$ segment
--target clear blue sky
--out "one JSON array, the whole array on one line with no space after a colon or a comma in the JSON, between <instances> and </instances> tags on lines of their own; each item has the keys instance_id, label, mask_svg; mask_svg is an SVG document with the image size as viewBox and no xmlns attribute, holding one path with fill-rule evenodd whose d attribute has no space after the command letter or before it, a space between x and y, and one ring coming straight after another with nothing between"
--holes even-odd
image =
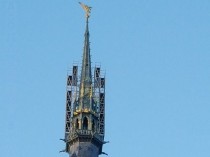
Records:
<instances>
[{"instance_id":1,"label":"clear blue sky","mask_svg":"<svg viewBox=\"0 0 210 157\"><path fill-rule=\"evenodd\" d=\"M92 63L99 62L106 71L107 82L106 87L106 139L111 142L105 146L103 150L113 157L210 157L210 0L143 0L121 1L82 0L93 7L90 22L91 47ZM64 137L65 91L67 70L76 61L81 62L85 26L84 13L76 0L0 0L0 157L67 157L67 155L57 153L64 148L64 143L58 139Z\"/></svg>"}]
</instances>

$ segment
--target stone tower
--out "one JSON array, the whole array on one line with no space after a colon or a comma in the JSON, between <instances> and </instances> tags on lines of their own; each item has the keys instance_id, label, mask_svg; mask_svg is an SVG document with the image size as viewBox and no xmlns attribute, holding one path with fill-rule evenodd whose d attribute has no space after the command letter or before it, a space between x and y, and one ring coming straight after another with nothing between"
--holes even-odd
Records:
<instances>
[{"instance_id":1,"label":"stone tower","mask_svg":"<svg viewBox=\"0 0 210 157\"><path fill-rule=\"evenodd\" d=\"M72 71L68 74L67 79L66 109L65 124L65 136L63 140L66 144L65 152L69 153L70 157L97 157L101 154L106 154L102 151L102 147L106 142L104 141L105 125L105 77L102 73L100 66L91 67L90 43L89 40L89 16L91 8L81 3L80 3L83 8L86 12L86 28L84 38L85 36L84 44L82 64L81 68L76 64L73 65ZM78 74L80 70L80 75ZM92 70L94 71L92 74Z\"/></svg>"}]
</instances>

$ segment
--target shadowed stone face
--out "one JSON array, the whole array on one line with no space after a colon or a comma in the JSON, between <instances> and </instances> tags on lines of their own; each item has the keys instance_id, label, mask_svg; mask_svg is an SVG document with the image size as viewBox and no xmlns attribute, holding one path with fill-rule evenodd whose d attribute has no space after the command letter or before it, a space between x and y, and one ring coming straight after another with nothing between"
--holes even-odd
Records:
<instances>
[{"instance_id":1,"label":"shadowed stone face","mask_svg":"<svg viewBox=\"0 0 210 157\"><path fill-rule=\"evenodd\" d=\"M71 156L69 157L78 157L74 154Z\"/></svg>"},{"instance_id":2,"label":"shadowed stone face","mask_svg":"<svg viewBox=\"0 0 210 157\"><path fill-rule=\"evenodd\" d=\"M70 157L98 157L99 152L98 147L97 147L91 143L89 142L76 142L75 144L70 147L70 151L72 154L72 156Z\"/></svg>"}]
</instances>

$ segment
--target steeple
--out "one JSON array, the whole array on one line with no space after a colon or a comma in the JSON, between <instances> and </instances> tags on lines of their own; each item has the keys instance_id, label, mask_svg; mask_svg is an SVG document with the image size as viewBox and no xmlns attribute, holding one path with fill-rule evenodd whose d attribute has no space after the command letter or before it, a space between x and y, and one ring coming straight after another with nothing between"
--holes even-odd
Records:
<instances>
[{"instance_id":1,"label":"steeple","mask_svg":"<svg viewBox=\"0 0 210 157\"><path fill-rule=\"evenodd\" d=\"M86 17L86 26L85 37L83 53L82 67L81 74L80 82L79 97L79 103L78 105L84 109L85 107L86 109L90 108L90 102L92 90L92 82L91 65L90 47L89 37L89 33L88 22L89 17Z\"/></svg>"},{"instance_id":2,"label":"steeple","mask_svg":"<svg viewBox=\"0 0 210 157\"><path fill-rule=\"evenodd\" d=\"M105 132L105 76L101 73L100 66L95 66L93 76L92 78L91 67L90 45L89 38L89 20L91 7L80 3L86 14L86 28L84 36L84 43L82 61L81 74L79 77L78 72L78 65L74 65L72 69L72 73L68 74L67 79L66 109L66 113L65 130L65 135L63 140L66 144L65 152L69 153L70 157L97 157L101 154L105 154L102 151L103 144L105 144L104 138Z\"/></svg>"}]
</instances>

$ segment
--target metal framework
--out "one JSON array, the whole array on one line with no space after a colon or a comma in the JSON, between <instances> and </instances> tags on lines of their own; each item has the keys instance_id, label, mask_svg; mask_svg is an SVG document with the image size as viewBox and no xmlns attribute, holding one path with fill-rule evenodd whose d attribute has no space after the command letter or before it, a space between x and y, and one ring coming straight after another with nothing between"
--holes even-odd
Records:
<instances>
[{"instance_id":1,"label":"metal framework","mask_svg":"<svg viewBox=\"0 0 210 157\"><path fill-rule=\"evenodd\" d=\"M66 95L66 108L65 127L65 135L64 139L65 141L69 141L71 136L72 137L74 133L75 135L75 130L73 122L75 106L74 101L78 100L80 83L79 78L80 78L78 74L79 68L78 64L74 64L72 68L67 74L67 78ZM93 85L92 83L93 94L93 98L94 100L97 104L97 110L96 114L98 115L98 121L96 131L98 138L99 139L104 140L105 130L105 74L102 74L101 67L97 65L94 68Z\"/></svg>"},{"instance_id":2,"label":"metal framework","mask_svg":"<svg viewBox=\"0 0 210 157\"><path fill-rule=\"evenodd\" d=\"M79 86L78 85L78 65L73 65L73 67L70 73L67 74L67 78L66 95L66 110L65 131L65 140L67 140L70 133L71 133L72 129L72 125L73 107L74 109L73 103L78 97Z\"/></svg>"},{"instance_id":3,"label":"metal framework","mask_svg":"<svg viewBox=\"0 0 210 157\"><path fill-rule=\"evenodd\" d=\"M101 69L100 66L95 66L94 73L94 89L96 101L98 102L99 106L99 111L98 109L99 117L99 126L98 124L99 130L99 134L104 137L105 131L105 75L104 77L101 73Z\"/></svg>"}]
</instances>

